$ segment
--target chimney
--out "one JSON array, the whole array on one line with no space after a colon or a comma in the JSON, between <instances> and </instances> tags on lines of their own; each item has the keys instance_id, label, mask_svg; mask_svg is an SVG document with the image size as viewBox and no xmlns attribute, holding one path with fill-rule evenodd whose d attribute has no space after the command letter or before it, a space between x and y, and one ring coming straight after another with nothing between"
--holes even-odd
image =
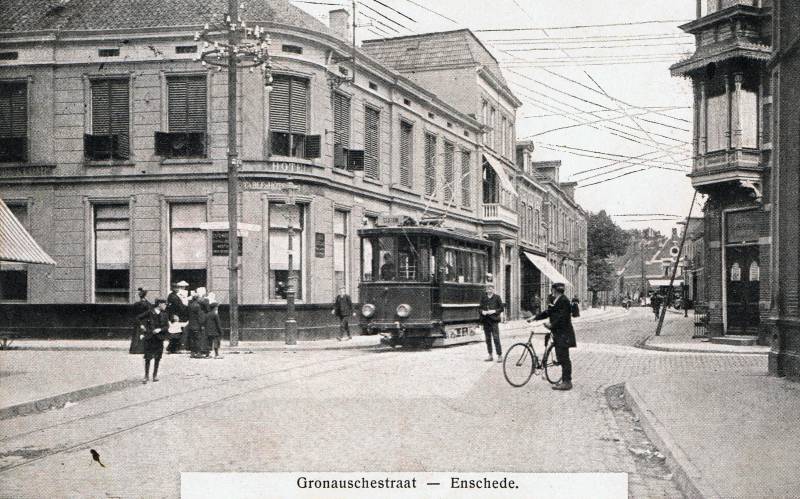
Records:
<instances>
[{"instance_id":1,"label":"chimney","mask_svg":"<svg viewBox=\"0 0 800 499\"><path fill-rule=\"evenodd\" d=\"M336 36L342 40L347 41L351 41L351 28L349 16L349 12L345 9L337 9L329 12L329 26Z\"/></svg>"},{"instance_id":2,"label":"chimney","mask_svg":"<svg viewBox=\"0 0 800 499\"><path fill-rule=\"evenodd\" d=\"M568 197L574 201L575 189L577 185L577 182L564 182L559 184L560 188L565 192Z\"/></svg>"}]
</instances>

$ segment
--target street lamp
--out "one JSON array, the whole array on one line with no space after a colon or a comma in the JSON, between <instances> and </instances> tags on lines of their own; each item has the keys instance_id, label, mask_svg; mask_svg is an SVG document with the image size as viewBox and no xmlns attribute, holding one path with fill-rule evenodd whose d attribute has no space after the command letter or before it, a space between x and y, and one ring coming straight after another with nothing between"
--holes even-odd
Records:
<instances>
[{"instance_id":1,"label":"street lamp","mask_svg":"<svg viewBox=\"0 0 800 499\"><path fill-rule=\"evenodd\" d=\"M295 306L296 280L293 271L293 216L296 205L295 200L295 196L297 188L294 184L290 183L286 186L287 194L287 200L286 204L288 208L287 219L288 255L288 274L286 294L287 308L285 326L285 345L297 345L297 324L295 316Z\"/></svg>"},{"instance_id":2,"label":"street lamp","mask_svg":"<svg viewBox=\"0 0 800 499\"><path fill-rule=\"evenodd\" d=\"M201 31L195 34L195 41L203 41L203 51L195 60L201 61L203 66L212 65L219 71L226 67L228 71L228 230L229 254L230 346L237 346L239 338L238 297L239 254L238 233L238 192L239 188L238 173L239 164L237 146L237 106L238 68L249 68L251 73L258 67L263 74L265 85L269 91L272 85L271 62L268 50L270 40L265 30L257 25L249 28L239 15L239 6L236 0L228 0L228 14L221 14L219 23L206 23Z\"/></svg>"}]
</instances>

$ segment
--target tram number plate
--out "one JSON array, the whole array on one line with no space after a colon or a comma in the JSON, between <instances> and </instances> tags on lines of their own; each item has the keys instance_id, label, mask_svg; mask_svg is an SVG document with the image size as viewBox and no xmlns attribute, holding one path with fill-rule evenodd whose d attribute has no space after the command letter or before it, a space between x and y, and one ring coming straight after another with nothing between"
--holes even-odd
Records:
<instances>
[{"instance_id":1,"label":"tram number plate","mask_svg":"<svg viewBox=\"0 0 800 499\"><path fill-rule=\"evenodd\" d=\"M451 339L473 336L477 335L474 329L470 327L466 326L464 327L456 327L447 331L447 337Z\"/></svg>"}]
</instances>

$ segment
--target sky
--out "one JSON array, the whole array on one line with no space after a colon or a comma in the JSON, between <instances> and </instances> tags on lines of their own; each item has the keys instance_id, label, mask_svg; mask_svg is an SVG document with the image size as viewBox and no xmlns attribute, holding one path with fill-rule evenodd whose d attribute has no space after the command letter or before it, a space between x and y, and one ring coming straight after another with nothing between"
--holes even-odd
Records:
<instances>
[{"instance_id":1,"label":"sky","mask_svg":"<svg viewBox=\"0 0 800 499\"><path fill-rule=\"evenodd\" d=\"M688 174L691 164L692 91L690 81L670 76L669 66L693 53L693 39L677 27L695 17L694 0L649 1L625 0L357 0L358 39L363 39L470 28L497 58L514 94L525 104L517 112L517 139L535 141L535 160L562 160L561 181L577 181L576 200L588 211L606 210L622 228L654 228L666 234L689 213L693 192ZM339 6L350 8L351 0L292 1L297 6L327 22L327 12ZM701 200L696 201L692 216L700 216Z\"/></svg>"}]
</instances>

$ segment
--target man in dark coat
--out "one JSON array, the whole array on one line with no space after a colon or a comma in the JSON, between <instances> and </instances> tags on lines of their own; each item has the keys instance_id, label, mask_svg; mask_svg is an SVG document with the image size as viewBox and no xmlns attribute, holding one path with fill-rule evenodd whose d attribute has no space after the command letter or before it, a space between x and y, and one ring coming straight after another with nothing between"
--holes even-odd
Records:
<instances>
[{"instance_id":1,"label":"man in dark coat","mask_svg":"<svg viewBox=\"0 0 800 499\"><path fill-rule=\"evenodd\" d=\"M171 292L167 298L167 307L166 312L168 317L171 322L186 322L187 308L184 304L180 295L181 291L185 292L185 285L189 285L184 281L174 284ZM181 348L182 341L185 345L186 340L182 338L185 333L184 331L179 335L175 335L170 338L167 348L167 354L177 353Z\"/></svg>"},{"instance_id":2,"label":"man in dark coat","mask_svg":"<svg viewBox=\"0 0 800 499\"><path fill-rule=\"evenodd\" d=\"M202 334L205 321L205 312L203 308L201 295L195 294L191 299L188 306L188 321L185 330L188 335L188 340L192 358L202 358L205 347Z\"/></svg>"},{"instance_id":3,"label":"man in dark coat","mask_svg":"<svg viewBox=\"0 0 800 499\"><path fill-rule=\"evenodd\" d=\"M660 311L661 307L663 303L663 300L660 294L654 293L651 299L651 306L655 317L655 321L659 321Z\"/></svg>"},{"instance_id":4,"label":"man in dark coat","mask_svg":"<svg viewBox=\"0 0 800 499\"><path fill-rule=\"evenodd\" d=\"M353 314L353 306L351 298L346 292L345 288L341 287L335 301L334 308L331 313L339 319L340 323L339 335L337 339L341 341L345 333L346 333L348 341L352 339L349 327L349 322L350 318Z\"/></svg>"},{"instance_id":5,"label":"man in dark coat","mask_svg":"<svg viewBox=\"0 0 800 499\"><path fill-rule=\"evenodd\" d=\"M479 304L480 318L483 325L488 353L487 363L493 361L492 350L492 343L494 343L495 351L497 355L497 361L502 363L502 353L499 335L499 325L501 318L501 314L504 310L504 305L498 294L493 293L495 289L493 284L488 284Z\"/></svg>"},{"instance_id":6,"label":"man in dark coat","mask_svg":"<svg viewBox=\"0 0 800 499\"><path fill-rule=\"evenodd\" d=\"M551 388L555 390L570 390L572 386L572 365L568 349L576 347L576 339L571 320L572 316L572 307L569 299L564 295L565 287L563 283L554 283L551 288L553 293L553 303L545 310L530 320L541 320L549 317L549 324L545 326L550 329L555 347L556 357L562 368L562 381Z\"/></svg>"},{"instance_id":7,"label":"man in dark coat","mask_svg":"<svg viewBox=\"0 0 800 499\"><path fill-rule=\"evenodd\" d=\"M133 305L135 321L133 329L133 333L129 350L130 354L144 354L144 345L142 339L140 338L142 335L139 327L140 321L139 316L151 310L152 304L146 299L147 291L142 288L138 288L139 301Z\"/></svg>"},{"instance_id":8,"label":"man in dark coat","mask_svg":"<svg viewBox=\"0 0 800 499\"><path fill-rule=\"evenodd\" d=\"M149 369L151 360L154 360L153 375L152 381L157 383L159 365L163 352L163 342L168 334L169 324L168 318L165 311L167 305L166 301L162 299L157 299L153 308L140 314L138 318L141 335L144 346L145 372L145 377L142 382L146 384L149 380Z\"/></svg>"}]
</instances>

